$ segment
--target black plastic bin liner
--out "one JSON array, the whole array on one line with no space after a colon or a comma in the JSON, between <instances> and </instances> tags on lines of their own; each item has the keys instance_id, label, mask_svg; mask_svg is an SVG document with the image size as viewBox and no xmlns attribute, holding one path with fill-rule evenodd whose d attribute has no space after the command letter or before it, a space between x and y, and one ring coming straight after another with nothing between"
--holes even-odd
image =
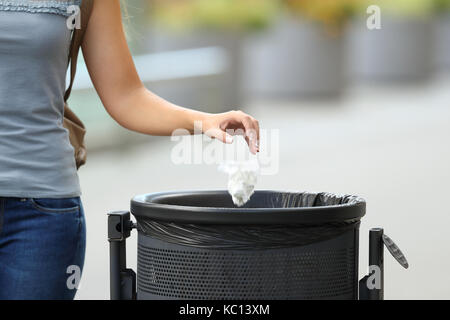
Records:
<instances>
[{"instance_id":1,"label":"black plastic bin liner","mask_svg":"<svg viewBox=\"0 0 450 320\"><path fill-rule=\"evenodd\" d=\"M137 220L139 231L153 238L175 244L199 248L248 250L249 249L269 249L301 246L334 238L359 225L360 218L365 214L365 201L357 196L344 195L342 196L329 193L299 193L264 191L256 191L248 203L241 207L236 207L226 191L209 191L207 192L183 192L165 193L141 196L132 200L131 210Z\"/></svg>"}]
</instances>

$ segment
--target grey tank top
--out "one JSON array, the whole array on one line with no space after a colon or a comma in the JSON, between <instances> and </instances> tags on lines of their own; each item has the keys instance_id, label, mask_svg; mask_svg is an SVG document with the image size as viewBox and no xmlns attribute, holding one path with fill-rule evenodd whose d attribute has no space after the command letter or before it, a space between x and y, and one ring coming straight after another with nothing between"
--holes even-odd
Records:
<instances>
[{"instance_id":1,"label":"grey tank top","mask_svg":"<svg viewBox=\"0 0 450 320\"><path fill-rule=\"evenodd\" d=\"M80 1L55 0L51 1L29 0L0 0L0 196L32 198L59 198L80 196L80 189L74 157L74 151L69 141L68 132L63 126L64 97L68 55L71 33L66 22L70 15L67 6L72 5L81 5Z\"/></svg>"}]
</instances>

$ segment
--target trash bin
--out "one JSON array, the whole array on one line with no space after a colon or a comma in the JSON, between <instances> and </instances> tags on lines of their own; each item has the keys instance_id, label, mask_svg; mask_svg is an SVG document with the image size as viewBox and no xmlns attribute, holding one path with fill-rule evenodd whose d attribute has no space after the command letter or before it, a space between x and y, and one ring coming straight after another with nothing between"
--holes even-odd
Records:
<instances>
[{"instance_id":1,"label":"trash bin","mask_svg":"<svg viewBox=\"0 0 450 320\"><path fill-rule=\"evenodd\" d=\"M145 299L271 300L278 299L358 299L358 258L359 226L361 217L365 214L365 200L355 196L343 196L327 193L298 193L267 191L257 191L243 207L235 207L227 191L196 191L159 193L137 196L131 200L131 212L138 222L134 225L129 221L129 212L109 213L109 238L111 245L111 298L116 299L132 298ZM133 226L138 229L138 247L137 278L132 270L126 269L124 240Z\"/></svg>"}]
</instances>

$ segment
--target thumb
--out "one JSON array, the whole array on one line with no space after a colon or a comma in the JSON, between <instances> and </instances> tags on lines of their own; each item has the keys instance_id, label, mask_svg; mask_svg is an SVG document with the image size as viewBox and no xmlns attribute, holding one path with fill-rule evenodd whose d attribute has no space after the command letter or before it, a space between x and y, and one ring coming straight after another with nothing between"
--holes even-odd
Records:
<instances>
[{"instance_id":1,"label":"thumb","mask_svg":"<svg viewBox=\"0 0 450 320\"><path fill-rule=\"evenodd\" d=\"M230 144L233 143L233 137L225 131L222 130L218 128L211 128L206 131L205 134L210 137L213 138L217 139L223 142L224 143Z\"/></svg>"}]
</instances>

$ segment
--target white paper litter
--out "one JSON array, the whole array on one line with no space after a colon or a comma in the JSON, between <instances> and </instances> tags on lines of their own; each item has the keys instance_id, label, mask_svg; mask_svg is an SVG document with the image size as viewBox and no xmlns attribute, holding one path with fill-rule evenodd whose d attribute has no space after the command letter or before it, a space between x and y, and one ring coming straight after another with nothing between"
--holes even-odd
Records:
<instances>
[{"instance_id":1,"label":"white paper litter","mask_svg":"<svg viewBox=\"0 0 450 320\"><path fill-rule=\"evenodd\" d=\"M232 198L233 202L236 206L242 206L249 200L251 196L254 192L255 186L257 182L257 178L259 174L259 166L257 161L247 161L245 162L228 162L220 165L219 170L228 174L228 191Z\"/></svg>"}]
</instances>

